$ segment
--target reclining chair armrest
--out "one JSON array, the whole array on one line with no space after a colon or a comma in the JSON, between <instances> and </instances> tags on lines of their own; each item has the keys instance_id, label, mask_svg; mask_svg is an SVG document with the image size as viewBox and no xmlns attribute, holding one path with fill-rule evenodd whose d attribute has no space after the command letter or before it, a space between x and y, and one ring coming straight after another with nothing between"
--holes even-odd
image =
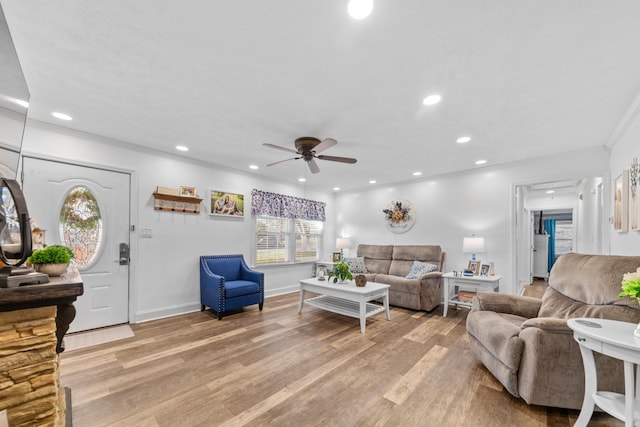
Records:
<instances>
[{"instance_id":1,"label":"reclining chair armrest","mask_svg":"<svg viewBox=\"0 0 640 427\"><path fill-rule=\"evenodd\" d=\"M542 317L536 318L530 318L521 324L521 329L530 328L538 328L547 331L551 332L560 333L573 334L573 331L568 327L567 323L567 319L560 318Z\"/></svg>"},{"instance_id":2,"label":"reclining chair armrest","mask_svg":"<svg viewBox=\"0 0 640 427\"><path fill-rule=\"evenodd\" d=\"M536 298L506 294L486 292L479 292L474 298L472 302L472 310L477 311L490 311L516 315L530 319L537 317L541 304L541 300Z\"/></svg>"}]
</instances>

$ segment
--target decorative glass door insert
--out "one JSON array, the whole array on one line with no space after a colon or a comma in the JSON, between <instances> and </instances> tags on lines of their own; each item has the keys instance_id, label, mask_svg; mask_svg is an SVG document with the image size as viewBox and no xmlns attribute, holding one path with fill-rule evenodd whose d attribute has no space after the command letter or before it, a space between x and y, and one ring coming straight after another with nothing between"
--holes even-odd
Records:
<instances>
[{"instance_id":1,"label":"decorative glass door insert","mask_svg":"<svg viewBox=\"0 0 640 427\"><path fill-rule=\"evenodd\" d=\"M94 194L86 186L76 186L70 190L64 200L60 213L60 235L63 243L75 252L75 261L79 270L88 268L95 260L99 254L103 237L103 221L99 204Z\"/></svg>"}]
</instances>

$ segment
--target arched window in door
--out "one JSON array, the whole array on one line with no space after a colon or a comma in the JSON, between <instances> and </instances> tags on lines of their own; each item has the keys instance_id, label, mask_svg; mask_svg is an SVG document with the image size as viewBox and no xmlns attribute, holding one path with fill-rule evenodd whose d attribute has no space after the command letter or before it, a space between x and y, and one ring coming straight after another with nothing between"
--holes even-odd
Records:
<instances>
[{"instance_id":1,"label":"arched window in door","mask_svg":"<svg viewBox=\"0 0 640 427\"><path fill-rule=\"evenodd\" d=\"M62 206L60 214L60 232L63 243L75 252L75 261L79 269L87 268L96 260L100 250L103 236L103 224L102 217L98 202L95 196L87 187L77 186L69 191Z\"/></svg>"}]
</instances>

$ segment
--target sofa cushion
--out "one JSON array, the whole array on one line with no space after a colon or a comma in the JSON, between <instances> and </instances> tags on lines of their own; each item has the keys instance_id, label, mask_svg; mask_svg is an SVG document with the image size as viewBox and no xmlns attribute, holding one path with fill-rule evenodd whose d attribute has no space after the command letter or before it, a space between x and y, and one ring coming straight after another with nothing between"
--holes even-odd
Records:
<instances>
[{"instance_id":1,"label":"sofa cushion","mask_svg":"<svg viewBox=\"0 0 640 427\"><path fill-rule=\"evenodd\" d=\"M553 267L549 279L549 286L573 300L587 304L601 305L606 304L624 305L632 307L638 307L637 303L628 298L618 298L623 274L635 271L640 265L640 257L620 256L604 256L569 253L559 257Z\"/></svg>"},{"instance_id":2,"label":"sofa cushion","mask_svg":"<svg viewBox=\"0 0 640 427\"><path fill-rule=\"evenodd\" d=\"M415 260L431 263L438 266L438 270L441 270L442 251L441 247L437 245L398 245L393 247L392 259L388 274L400 276L406 276L409 272Z\"/></svg>"},{"instance_id":3,"label":"sofa cushion","mask_svg":"<svg viewBox=\"0 0 640 427\"><path fill-rule=\"evenodd\" d=\"M241 280L236 280L234 281L229 281L225 282L225 290L227 298L232 298L245 295L256 294L260 292L260 288L258 283L249 281Z\"/></svg>"},{"instance_id":4,"label":"sofa cushion","mask_svg":"<svg viewBox=\"0 0 640 427\"><path fill-rule=\"evenodd\" d=\"M549 317L565 319L579 317L585 317L602 318L627 322L636 323L640 322L640 311L637 306L633 307L608 304L604 305L586 304L576 301L564 295L553 288L548 287L543 297L538 317Z\"/></svg>"},{"instance_id":5,"label":"sofa cushion","mask_svg":"<svg viewBox=\"0 0 640 427\"><path fill-rule=\"evenodd\" d=\"M393 245L373 245L359 244L357 250L357 257L364 257L365 265L368 273L389 274L389 268L391 264L391 260L393 251Z\"/></svg>"},{"instance_id":6,"label":"sofa cushion","mask_svg":"<svg viewBox=\"0 0 640 427\"><path fill-rule=\"evenodd\" d=\"M416 279L427 273L434 271L437 271L439 267L437 265L430 263L426 263L419 261L414 261L409 272L405 277L408 279Z\"/></svg>"},{"instance_id":7,"label":"sofa cushion","mask_svg":"<svg viewBox=\"0 0 640 427\"><path fill-rule=\"evenodd\" d=\"M391 291L402 292L412 294L420 294L421 283L419 279L408 279L404 277L394 276L395 275L377 274L374 282L380 283L387 284L391 285Z\"/></svg>"},{"instance_id":8,"label":"sofa cushion","mask_svg":"<svg viewBox=\"0 0 640 427\"><path fill-rule=\"evenodd\" d=\"M349 268L350 272L353 273L368 273L364 261L364 257L346 257L345 256L344 261L350 263Z\"/></svg>"}]
</instances>

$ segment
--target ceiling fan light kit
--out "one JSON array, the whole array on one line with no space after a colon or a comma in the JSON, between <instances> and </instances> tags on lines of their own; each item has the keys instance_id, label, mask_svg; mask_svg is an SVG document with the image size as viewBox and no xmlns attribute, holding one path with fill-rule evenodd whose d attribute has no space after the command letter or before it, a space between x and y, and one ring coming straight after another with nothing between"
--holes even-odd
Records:
<instances>
[{"instance_id":1,"label":"ceiling fan light kit","mask_svg":"<svg viewBox=\"0 0 640 427\"><path fill-rule=\"evenodd\" d=\"M298 156L268 164L267 166L271 166L291 160L304 159L312 173L316 175L320 170L318 165L315 161L315 159L338 162L352 164L356 163L357 159L353 158L334 156L320 155L318 154L336 145L337 141L332 138L326 138L323 140L313 137L301 137L296 139L294 144L295 150L273 144L265 143L262 145L269 147L285 151L296 154Z\"/></svg>"}]
</instances>

